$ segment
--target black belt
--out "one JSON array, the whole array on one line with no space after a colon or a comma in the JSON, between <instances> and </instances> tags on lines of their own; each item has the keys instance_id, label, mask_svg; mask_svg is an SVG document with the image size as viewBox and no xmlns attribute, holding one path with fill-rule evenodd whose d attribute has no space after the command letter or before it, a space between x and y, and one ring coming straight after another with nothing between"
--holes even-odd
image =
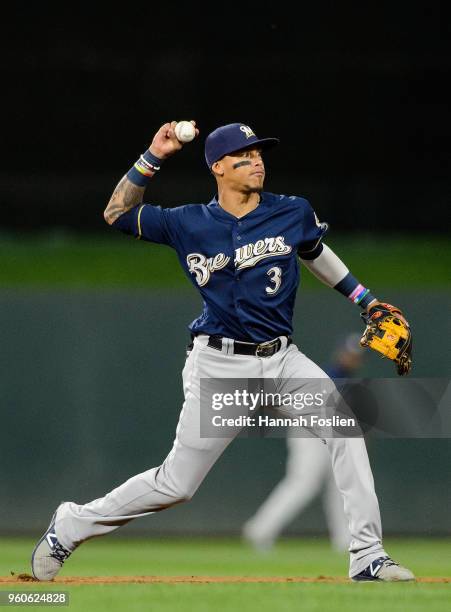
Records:
<instances>
[{"instance_id":1,"label":"black belt","mask_svg":"<svg viewBox=\"0 0 451 612\"><path fill-rule=\"evenodd\" d=\"M242 342L234 340L233 343L233 354L253 355L260 357L270 357L280 350L282 345L280 338L273 339L274 340L262 343L252 343ZM217 350L222 350L223 346L222 342L223 336L213 335L208 338L208 346ZM288 335L287 340L287 347L292 343L292 338Z\"/></svg>"}]
</instances>

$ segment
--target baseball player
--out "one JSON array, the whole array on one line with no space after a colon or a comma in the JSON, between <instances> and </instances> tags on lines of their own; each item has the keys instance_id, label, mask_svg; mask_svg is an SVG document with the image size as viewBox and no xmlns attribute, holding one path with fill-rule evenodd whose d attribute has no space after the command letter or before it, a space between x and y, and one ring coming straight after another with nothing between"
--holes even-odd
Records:
<instances>
[{"instance_id":1,"label":"baseball player","mask_svg":"<svg viewBox=\"0 0 451 612\"><path fill-rule=\"evenodd\" d=\"M321 494L332 546L338 553L349 549L350 535L343 509L342 499L336 486L327 447L316 437L287 436L287 455L285 475L254 514L243 526L243 537L258 551L265 552L271 549L281 532L298 514L302 512L317 495ZM356 371L361 367L364 353L359 345L360 335L350 332L334 352L332 362L323 369L331 379L344 379L354 376Z\"/></svg>"},{"instance_id":2,"label":"baseball player","mask_svg":"<svg viewBox=\"0 0 451 612\"><path fill-rule=\"evenodd\" d=\"M327 379L327 375L294 345L291 338L293 309L299 280L299 257L313 273L367 311L369 320L382 311L385 323L390 305L381 305L351 274L343 262L322 242L328 226L319 222L308 201L301 197L280 195L264 192L265 167L262 152L279 143L275 138L258 138L249 126L239 123L222 126L208 135L205 144L205 156L208 168L217 182L217 195L207 204L197 204L168 209L142 203L145 190L168 158L183 148L175 134L176 122L164 124L156 133L150 146L117 185L104 213L108 224L139 239L167 245L174 249L185 272L203 298L203 313L189 325L194 342L183 369L184 401L172 448L162 464L134 476L104 496L88 503L63 502L56 509L49 527L35 547L31 561L33 576L39 580L52 580L76 547L89 538L107 534L134 519L152 514L189 500L232 438L205 438L200 435L200 379ZM414 579L413 573L393 561L383 549L380 513L364 439L359 438L331 438L326 440L337 485L342 497L351 535L349 576L356 580L403 581ZM367 334L367 343L373 342L373 334Z\"/></svg>"}]
</instances>

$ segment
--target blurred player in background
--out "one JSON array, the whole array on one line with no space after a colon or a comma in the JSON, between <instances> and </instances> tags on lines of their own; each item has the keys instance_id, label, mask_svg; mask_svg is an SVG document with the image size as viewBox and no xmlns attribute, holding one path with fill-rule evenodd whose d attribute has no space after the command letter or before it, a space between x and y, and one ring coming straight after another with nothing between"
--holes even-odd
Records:
<instances>
[{"instance_id":1,"label":"blurred player in background","mask_svg":"<svg viewBox=\"0 0 451 612\"><path fill-rule=\"evenodd\" d=\"M347 551L350 543L350 535L343 508L343 502L336 486L326 445L319 438L287 437L287 447L288 451L286 473L284 477L277 485L253 516L243 525L243 538L259 551L266 551L271 548L285 527L310 504L317 495L321 494L332 546L339 552ZM331 357L331 363L323 369L333 379L348 378L354 376L362 364L364 352L359 345L360 334L352 333L339 342Z\"/></svg>"}]
</instances>

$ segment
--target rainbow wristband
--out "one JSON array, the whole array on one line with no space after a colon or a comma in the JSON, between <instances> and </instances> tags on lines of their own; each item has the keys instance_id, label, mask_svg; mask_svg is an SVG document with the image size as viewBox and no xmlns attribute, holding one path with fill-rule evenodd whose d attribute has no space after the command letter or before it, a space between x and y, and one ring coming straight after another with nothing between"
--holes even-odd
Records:
<instances>
[{"instance_id":1,"label":"rainbow wristband","mask_svg":"<svg viewBox=\"0 0 451 612\"><path fill-rule=\"evenodd\" d=\"M160 168L163 161L155 156L148 150L146 150L135 163L132 168L128 171L127 176L128 180L129 180L136 185L142 187L146 187L152 177Z\"/></svg>"},{"instance_id":2,"label":"rainbow wristband","mask_svg":"<svg viewBox=\"0 0 451 612\"><path fill-rule=\"evenodd\" d=\"M334 288L344 295L354 303L365 309L375 298L370 292L371 291L360 284L349 272Z\"/></svg>"},{"instance_id":3,"label":"rainbow wristband","mask_svg":"<svg viewBox=\"0 0 451 612\"><path fill-rule=\"evenodd\" d=\"M365 288L362 284L358 284L348 297L353 303L358 304L360 303L369 292L369 289Z\"/></svg>"}]
</instances>

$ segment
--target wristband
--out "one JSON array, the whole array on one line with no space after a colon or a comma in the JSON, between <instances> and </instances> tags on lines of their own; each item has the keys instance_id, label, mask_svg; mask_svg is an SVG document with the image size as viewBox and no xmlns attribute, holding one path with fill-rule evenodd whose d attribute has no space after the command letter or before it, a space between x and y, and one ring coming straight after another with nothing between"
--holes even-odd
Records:
<instances>
[{"instance_id":1,"label":"wristband","mask_svg":"<svg viewBox=\"0 0 451 612\"><path fill-rule=\"evenodd\" d=\"M370 292L370 290L361 285L349 272L334 288L347 297L354 303L365 309L372 301L376 299Z\"/></svg>"},{"instance_id":2,"label":"wristband","mask_svg":"<svg viewBox=\"0 0 451 612\"><path fill-rule=\"evenodd\" d=\"M148 150L146 150L127 173L127 178L133 183L138 186L145 187L156 172L160 170L161 165L163 161L155 156Z\"/></svg>"}]
</instances>

